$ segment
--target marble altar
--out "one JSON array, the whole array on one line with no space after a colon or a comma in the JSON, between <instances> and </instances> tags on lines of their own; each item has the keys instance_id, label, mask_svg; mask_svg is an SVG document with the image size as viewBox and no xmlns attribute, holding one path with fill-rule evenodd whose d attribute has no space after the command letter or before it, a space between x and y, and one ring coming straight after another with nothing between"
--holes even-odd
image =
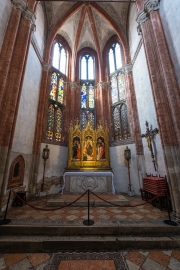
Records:
<instances>
[{"instance_id":1,"label":"marble altar","mask_svg":"<svg viewBox=\"0 0 180 270\"><path fill-rule=\"evenodd\" d=\"M111 172L103 171L99 172L95 171L80 171L78 172L65 172L63 176L64 184L63 182L62 194L82 194L88 189L94 192L94 193L105 194L115 194L115 190L113 180L113 173Z\"/></svg>"}]
</instances>

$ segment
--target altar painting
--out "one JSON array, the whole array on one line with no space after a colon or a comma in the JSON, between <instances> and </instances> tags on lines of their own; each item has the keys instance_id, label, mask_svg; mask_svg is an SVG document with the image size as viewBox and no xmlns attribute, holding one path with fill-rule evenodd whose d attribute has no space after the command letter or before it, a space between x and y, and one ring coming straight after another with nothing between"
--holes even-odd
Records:
<instances>
[{"instance_id":1,"label":"altar painting","mask_svg":"<svg viewBox=\"0 0 180 270\"><path fill-rule=\"evenodd\" d=\"M106 159L105 152L105 143L104 138L100 136L100 137L97 138L97 149L96 147L97 154L96 152L97 156L97 160L102 160Z\"/></svg>"},{"instance_id":2,"label":"altar painting","mask_svg":"<svg viewBox=\"0 0 180 270\"><path fill-rule=\"evenodd\" d=\"M83 149L83 161L88 161L92 160L90 161L94 160L94 151L93 138L91 136L87 136L85 139L85 141Z\"/></svg>"},{"instance_id":3,"label":"altar painting","mask_svg":"<svg viewBox=\"0 0 180 270\"><path fill-rule=\"evenodd\" d=\"M72 155L72 159L75 160L80 160L81 156L81 149L80 145L81 146L80 142L80 138L77 136L73 138Z\"/></svg>"}]
</instances>

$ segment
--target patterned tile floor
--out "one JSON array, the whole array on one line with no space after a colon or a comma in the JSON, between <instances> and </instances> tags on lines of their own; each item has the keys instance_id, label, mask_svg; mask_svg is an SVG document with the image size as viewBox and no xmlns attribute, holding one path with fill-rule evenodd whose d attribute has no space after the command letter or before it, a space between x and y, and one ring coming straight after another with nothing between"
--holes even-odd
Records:
<instances>
[{"instance_id":1,"label":"patterned tile floor","mask_svg":"<svg viewBox=\"0 0 180 270\"><path fill-rule=\"evenodd\" d=\"M136 205L143 204L139 206L135 207L114 207L116 206L108 207L90 207L90 218L96 221L111 220L109 221L118 220L133 221L148 220L146 221L153 220L161 220L168 219L168 215L167 211L160 211L160 209L154 207L150 204L144 204L145 203L141 198L137 196L136 197L132 197L126 196L130 201L130 205ZM36 220L52 220L56 221L60 220L67 221L74 221L87 219L87 207L73 207L73 206L51 211L51 207L46 207L47 200L53 197L49 195L48 196L29 200L28 203L33 206L48 209L48 211L44 210L38 210L34 209L27 205L23 205L23 207L9 207L7 218L18 220L27 220L31 219Z\"/></svg>"},{"instance_id":2,"label":"patterned tile floor","mask_svg":"<svg viewBox=\"0 0 180 270\"><path fill-rule=\"evenodd\" d=\"M66 259L54 268L52 265L52 260L55 255L54 253L39 253L31 254L33 253L0 254L0 270L50 270L54 269L61 270L112 270L180 270L180 250L166 250L165 251L151 250L125 251L116 253L116 256L122 256L125 266L121 267L114 266L115 262L111 260L102 260L97 263L97 261L93 262L93 258L90 262L81 260L75 263L72 261ZM112 220L137 221L145 220L150 221L156 221L168 219L167 211L160 211L160 209L156 208L149 204L134 207L90 207L91 217L94 221ZM62 220L65 222L87 219L87 207L69 207L58 210L42 211L31 208L27 205L23 205L23 207L9 207L7 218L16 221L21 220L28 221L32 220L37 221L39 220L44 221L57 221ZM46 203L52 196L43 197L29 200L27 201L32 205L38 207L46 208ZM137 197L129 197L131 205L134 205L144 203L141 198L136 196ZM68 253L63 253L64 257ZM77 259L79 258L78 253L77 253Z\"/></svg>"},{"instance_id":3,"label":"patterned tile floor","mask_svg":"<svg viewBox=\"0 0 180 270\"><path fill-rule=\"evenodd\" d=\"M137 251L117 252L112 254L120 257L123 261L121 266L117 265L117 260L112 260L106 259L106 253L101 253L101 258L97 260L93 260L94 254L92 252L92 256L91 260L81 260L81 259L78 253L73 253L75 259L71 260L68 260L70 253L55 253L57 254L49 253L34 253L0 254L0 269L3 270L50 270L54 269L59 270L180 270L180 250L171 250L161 251L155 250L147 251L142 251ZM60 255L65 258L61 260L61 262L56 265L53 264L53 257Z\"/></svg>"}]
</instances>

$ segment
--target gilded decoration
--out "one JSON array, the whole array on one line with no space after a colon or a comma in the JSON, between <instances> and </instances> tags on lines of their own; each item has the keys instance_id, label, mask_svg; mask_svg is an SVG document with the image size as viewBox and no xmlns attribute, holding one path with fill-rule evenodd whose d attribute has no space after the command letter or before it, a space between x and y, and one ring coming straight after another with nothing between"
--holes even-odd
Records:
<instances>
[{"instance_id":1,"label":"gilded decoration","mask_svg":"<svg viewBox=\"0 0 180 270\"><path fill-rule=\"evenodd\" d=\"M110 168L109 147L108 136L108 132L107 123L104 127L100 120L96 130L92 123L90 118L84 129L81 129L79 122L79 120L76 120L75 124L70 123L69 134L68 156L67 169L68 170L109 170Z\"/></svg>"}]
</instances>

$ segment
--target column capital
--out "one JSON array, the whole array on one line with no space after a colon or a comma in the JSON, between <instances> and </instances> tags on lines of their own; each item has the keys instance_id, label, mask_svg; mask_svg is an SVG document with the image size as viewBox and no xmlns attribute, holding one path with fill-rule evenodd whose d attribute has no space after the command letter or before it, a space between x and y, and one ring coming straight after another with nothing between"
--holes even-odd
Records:
<instances>
[{"instance_id":1,"label":"column capital","mask_svg":"<svg viewBox=\"0 0 180 270\"><path fill-rule=\"evenodd\" d=\"M160 0L148 0L144 5L144 10L139 13L136 20L139 25L143 23L151 17L149 15L152 10L158 10L159 8L159 6ZM140 33L138 29L136 30L138 30L138 34Z\"/></svg>"},{"instance_id":2,"label":"column capital","mask_svg":"<svg viewBox=\"0 0 180 270\"><path fill-rule=\"evenodd\" d=\"M153 10L158 10L159 8L159 6L160 0L149 0L144 4L144 8L145 12L149 13L148 14Z\"/></svg>"},{"instance_id":3,"label":"column capital","mask_svg":"<svg viewBox=\"0 0 180 270\"><path fill-rule=\"evenodd\" d=\"M130 62L128 65L127 63L124 67L124 73L126 74L130 72L132 72L133 66Z\"/></svg>"},{"instance_id":4,"label":"column capital","mask_svg":"<svg viewBox=\"0 0 180 270\"><path fill-rule=\"evenodd\" d=\"M36 19L35 13L31 10L29 8L25 8L27 9L23 11L22 16L26 19L32 23L30 24L34 24Z\"/></svg>"},{"instance_id":5,"label":"column capital","mask_svg":"<svg viewBox=\"0 0 180 270\"><path fill-rule=\"evenodd\" d=\"M71 89L75 88L79 88L80 87L78 83L74 81L73 82L69 82L70 87Z\"/></svg>"},{"instance_id":6,"label":"column capital","mask_svg":"<svg viewBox=\"0 0 180 270\"><path fill-rule=\"evenodd\" d=\"M48 72L50 71L51 67L51 65L47 63L43 62L42 65L42 67L43 71Z\"/></svg>"},{"instance_id":7,"label":"column capital","mask_svg":"<svg viewBox=\"0 0 180 270\"><path fill-rule=\"evenodd\" d=\"M102 90L102 89L106 89L104 88L111 83L107 82L100 81L96 86L96 88L98 88Z\"/></svg>"},{"instance_id":8,"label":"column capital","mask_svg":"<svg viewBox=\"0 0 180 270\"><path fill-rule=\"evenodd\" d=\"M19 9L23 12L27 7L27 1L25 0L12 0L12 4L13 8L18 9Z\"/></svg>"}]
</instances>

